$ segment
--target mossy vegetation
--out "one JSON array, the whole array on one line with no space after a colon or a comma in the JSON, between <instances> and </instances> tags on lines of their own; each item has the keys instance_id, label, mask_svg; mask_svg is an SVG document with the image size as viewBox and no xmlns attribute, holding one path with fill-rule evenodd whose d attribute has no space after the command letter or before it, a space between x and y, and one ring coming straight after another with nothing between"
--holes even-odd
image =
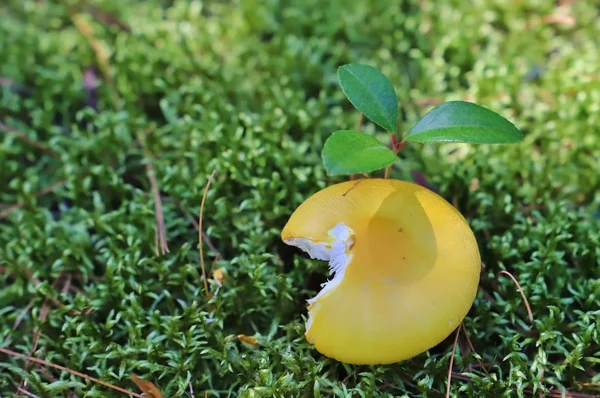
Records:
<instances>
[{"instance_id":1,"label":"mossy vegetation","mask_svg":"<svg viewBox=\"0 0 600 398\"><path fill-rule=\"evenodd\" d=\"M450 394L457 396L558 396L566 390L581 397L600 394L600 305L599 170L600 148L599 9L591 2L509 2L497 0L449 1L324 2L309 0L286 2L233 1L99 0L94 2L6 0L0 6L0 347L38 357L136 392L132 374L152 382L168 397L200 396L285 397L352 396L444 396L454 336L417 358L392 366L348 366L320 356L304 338L305 302L325 279L327 264L311 260L280 243L279 231L293 210L313 192L343 178L326 177L319 153L331 131L355 127L359 117L337 86L336 67L351 61L374 65L390 78L398 93L402 132L407 130L434 105L454 99L474 101L506 116L524 132L524 143L509 145L407 145L392 173L397 178L425 182L465 214L477 236L484 264L479 294L464 324L476 352L459 335ZM121 396L117 392L70 374L0 354L0 397L15 396L22 379L37 396ZM203 223L206 240L204 248L210 302L204 289L195 224L204 188L213 169L216 173L207 195ZM164 246L156 219L156 201L149 175L155 177L165 223ZM521 284L535 320L530 322L521 294L503 270L509 271ZM217 281L209 270L217 254L226 279ZM241 334L257 337L257 346L237 339ZM365 120L364 130L375 131L376 127Z\"/></svg>"}]
</instances>

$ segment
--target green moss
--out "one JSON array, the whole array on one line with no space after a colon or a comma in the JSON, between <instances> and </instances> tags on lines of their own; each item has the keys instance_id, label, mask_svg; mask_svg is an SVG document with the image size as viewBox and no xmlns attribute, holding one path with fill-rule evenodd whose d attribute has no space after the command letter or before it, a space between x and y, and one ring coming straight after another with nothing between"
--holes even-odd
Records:
<instances>
[{"instance_id":1,"label":"green moss","mask_svg":"<svg viewBox=\"0 0 600 398\"><path fill-rule=\"evenodd\" d=\"M278 233L290 214L308 195L332 182L324 173L319 155L325 139L334 130L354 127L358 117L336 84L336 66L349 62L369 63L388 75L398 91L404 132L436 102L468 98L511 119L526 134L523 144L506 146L408 145L394 176L409 180L416 169L468 218L479 240L484 264L480 292L465 324L478 353L474 354L460 340L452 389L454 396L530 396L549 389L594 392L600 378L592 369L599 362L600 250L598 227L600 136L600 97L597 7L580 1L566 7L576 20L573 26L546 23L541 17L566 11L554 8L554 2L454 1L321 2L304 0L283 4L246 0L234 2L99 0L92 3L130 25L131 33L84 16L108 53L115 86L125 106L116 108L110 86L100 77L96 112L88 107L82 76L96 61L95 53L71 21L63 3L11 0L0 5L0 76L16 84L0 86L0 120L58 152L57 159L10 134L0 134L0 203L25 205L0 221L0 345L25 353L31 351L36 328L41 331L35 355L137 392L131 374L153 381L168 397L189 395L189 382L200 396L284 397L323 396L436 396L444 393L453 337L415 359L389 367L346 366L320 356L304 339L305 299L314 294L326 271L326 264L312 261L280 244ZM0 355L0 396L14 396L22 376L28 381L30 391L41 396L63 396L68 390L85 397L117 396L111 390L52 369L53 382L37 371L23 372L24 361ZM228 277L223 287L210 280L211 306L207 306L197 251L197 233L189 217L197 217L203 189L213 168L217 173L207 198L204 222L207 234L219 252ZM161 194L170 254L156 256L154 204L137 135L145 132ZM501 270L508 270L521 282L536 321L530 325L520 293ZM234 337L239 334L257 335L260 345L248 348ZM476 367L476 354L488 365L490 377ZM16 331L12 327L28 304L32 306ZM58 182L62 185L40 198L36 193ZM51 311L44 323L41 310L46 301ZM207 265L217 254L205 246ZM61 291L68 278L73 289Z\"/></svg>"}]
</instances>

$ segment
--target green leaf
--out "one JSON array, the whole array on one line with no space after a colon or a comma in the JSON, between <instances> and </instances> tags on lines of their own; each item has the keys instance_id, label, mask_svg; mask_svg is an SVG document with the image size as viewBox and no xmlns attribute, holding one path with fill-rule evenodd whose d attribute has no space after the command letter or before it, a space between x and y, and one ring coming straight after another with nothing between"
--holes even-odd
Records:
<instances>
[{"instance_id":1,"label":"green leaf","mask_svg":"<svg viewBox=\"0 0 600 398\"><path fill-rule=\"evenodd\" d=\"M428 113L408 131L404 140L424 143L435 142L495 143L513 143L522 141L523 135L512 123L497 113L473 103L460 101L450 101L435 108Z\"/></svg>"},{"instance_id":2,"label":"green leaf","mask_svg":"<svg viewBox=\"0 0 600 398\"><path fill-rule=\"evenodd\" d=\"M338 70L338 79L344 93L353 105L369 119L387 130L392 132L396 131L396 127L398 115L398 102L396 93L390 81L378 70L371 66L359 64L349 64L340 67Z\"/></svg>"},{"instance_id":3,"label":"green leaf","mask_svg":"<svg viewBox=\"0 0 600 398\"><path fill-rule=\"evenodd\" d=\"M375 137L357 131L347 130L342 130L333 133L325 143L322 154L324 165L329 175L338 175L362 173L368 173L385 167L394 163L398 159L395 153L390 149L381 144Z\"/></svg>"}]
</instances>

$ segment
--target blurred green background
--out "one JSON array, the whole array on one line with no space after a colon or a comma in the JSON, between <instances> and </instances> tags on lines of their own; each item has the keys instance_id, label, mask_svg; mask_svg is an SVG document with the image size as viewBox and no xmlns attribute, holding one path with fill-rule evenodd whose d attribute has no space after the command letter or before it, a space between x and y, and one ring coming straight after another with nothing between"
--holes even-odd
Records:
<instances>
[{"instance_id":1,"label":"blurred green background","mask_svg":"<svg viewBox=\"0 0 600 398\"><path fill-rule=\"evenodd\" d=\"M600 394L600 248L598 230L600 195L600 9L595 1L418 0L360 1L264 1L2 0L0 14L0 347L34 355L141 394L130 378L133 374L154 383L166 397L192 396L289 397L348 397L445 396L453 337L412 360L390 366L346 366L319 355L304 339L305 303L326 279L327 266L281 244L278 233L293 210L311 193L336 181L325 174L319 157L324 140L335 130L355 127L359 116L337 85L336 67L352 61L374 65L390 78L398 93L403 132L435 105L454 99L474 101L506 116L525 133L525 142L515 145L407 145L393 174L395 178L424 181L466 215L479 241L483 263L480 291L465 324L476 353L460 335L450 395L481 397L548 396L590 397ZM106 397L123 395L70 374L0 354L0 397L16 397L19 386L40 397ZM204 205L205 259L211 300L208 305L198 251L197 219L203 190L213 169L216 173ZM520 292L502 270L510 271L520 282L534 314L530 324ZM208 270L216 255L226 277L221 287ZM157 226L156 191L161 197L165 234ZM240 333L259 339L255 347L238 340ZM378 135L375 126L366 122L364 130Z\"/></svg>"}]
</instances>

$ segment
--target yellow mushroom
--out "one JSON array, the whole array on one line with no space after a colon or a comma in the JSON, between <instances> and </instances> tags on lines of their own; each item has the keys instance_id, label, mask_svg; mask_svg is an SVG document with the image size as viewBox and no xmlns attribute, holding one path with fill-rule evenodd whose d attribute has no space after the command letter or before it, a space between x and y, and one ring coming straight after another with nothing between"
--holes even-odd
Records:
<instances>
[{"instance_id":1,"label":"yellow mushroom","mask_svg":"<svg viewBox=\"0 0 600 398\"><path fill-rule=\"evenodd\" d=\"M299 247L313 258L329 261L331 278L317 295L308 302L309 318L306 325L306 337L322 354L346 363L359 364L387 364L410 358L428 350L445 339L463 320L473 303L479 282L481 262L476 240L465 218L444 199L426 188L408 182L386 179L367 179L336 184L317 192L297 208L282 231L282 239L286 244Z\"/></svg>"}]
</instances>

